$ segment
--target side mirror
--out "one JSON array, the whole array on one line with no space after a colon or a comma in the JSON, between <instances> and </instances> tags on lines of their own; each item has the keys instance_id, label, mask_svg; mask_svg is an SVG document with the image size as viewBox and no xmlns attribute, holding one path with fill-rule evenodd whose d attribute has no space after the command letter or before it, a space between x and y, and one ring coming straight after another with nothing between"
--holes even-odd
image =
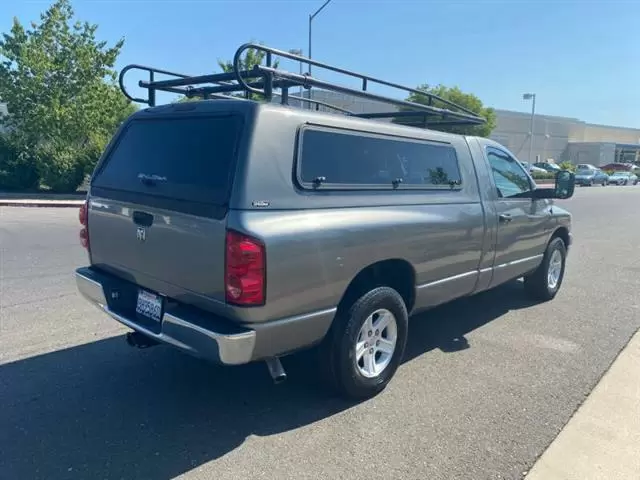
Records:
<instances>
[{"instance_id":1,"label":"side mirror","mask_svg":"<svg viewBox=\"0 0 640 480\"><path fill-rule=\"evenodd\" d=\"M536 188L533 192L533 199L567 199L573 196L575 188L575 174L567 170L563 170L556 173L555 180L555 184L554 188Z\"/></svg>"},{"instance_id":2,"label":"side mirror","mask_svg":"<svg viewBox=\"0 0 640 480\"><path fill-rule=\"evenodd\" d=\"M574 193L575 187L575 174L567 170L558 171L555 177L554 197L558 199L567 199L572 197Z\"/></svg>"}]
</instances>

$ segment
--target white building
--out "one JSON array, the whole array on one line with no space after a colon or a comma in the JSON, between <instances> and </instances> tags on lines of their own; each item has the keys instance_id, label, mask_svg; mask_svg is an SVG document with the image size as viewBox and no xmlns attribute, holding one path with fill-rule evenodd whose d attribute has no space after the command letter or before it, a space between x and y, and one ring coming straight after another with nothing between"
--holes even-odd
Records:
<instances>
[{"instance_id":1,"label":"white building","mask_svg":"<svg viewBox=\"0 0 640 480\"><path fill-rule=\"evenodd\" d=\"M574 163L588 163L599 166L614 162L638 162L640 158L640 129L591 124L575 118L541 115L536 114L534 118L533 135L532 161L543 161L551 158L558 162L567 161ZM531 114L504 110L496 110L497 118L497 125L490 137L503 144L522 160L529 160L529 149L531 121Z\"/></svg>"}]
</instances>

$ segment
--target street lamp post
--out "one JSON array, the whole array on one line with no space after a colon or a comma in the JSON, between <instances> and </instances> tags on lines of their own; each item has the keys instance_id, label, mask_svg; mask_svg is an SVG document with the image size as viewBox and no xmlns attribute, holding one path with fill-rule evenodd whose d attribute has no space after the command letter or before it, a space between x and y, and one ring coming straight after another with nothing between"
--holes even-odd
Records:
<instances>
[{"instance_id":1,"label":"street lamp post","mask_svg":"<svg viewBox=\"0 0 640 480\"><path fill-rule=\"evenodd\" d=\"M312 25L313 19L333 0L326 0L323 5L319 8L313 13L309 14L308 25L308 58L311 59L312 57ZM309 63L309 75L311 75L312 67ZM311 100L311 88L309 88L309 100ZM312 109L311 102L309 102L309 109Z\"/></svg>"},{"instance_id":2,"label":"street lamp post","mask_svg":"<svg viewBox=\"0 0 640 480\"><path fill-rule=\"evenodd\" d=\"M303 50L301 49L291 49L290 48L289 53L300 56L303 56ZM303 64L301 60L299 63L299 73L302 77L303 73ZM299 90L299 96L303 98L303 89L302 85L300 85ZM302 105L299 106L302 107Z\"/></svg>"},{"instance_id":3,"label":"street lamp post","mask_svg":"<svg viewBox=\"0 0 640 480\"><path fill-rule=\"evenodd\" d=\"M530 123L530 134L529 157L529 162L531 165L534 163L532 158L534 129L535 109L536 97L536 93L523 93L523 100L532 100L532 107Z\"/></svg>"}]
</instances>

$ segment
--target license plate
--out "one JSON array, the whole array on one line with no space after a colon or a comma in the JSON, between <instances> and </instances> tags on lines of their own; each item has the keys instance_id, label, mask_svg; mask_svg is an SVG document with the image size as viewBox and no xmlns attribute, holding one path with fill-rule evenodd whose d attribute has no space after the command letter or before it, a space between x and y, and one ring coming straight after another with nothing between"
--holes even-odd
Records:
<instances>
[{"instance_id":1,"label":"license plate","mask_svg":"<svg viewBox=\"0 0 640 480\"><path fill-rule=\"evenodd\" d=\"M160 322L162 317L162 297L144 290L140 290L138 294L136 310L136 313L154 321Z\"/></svg>"}]
</instances>

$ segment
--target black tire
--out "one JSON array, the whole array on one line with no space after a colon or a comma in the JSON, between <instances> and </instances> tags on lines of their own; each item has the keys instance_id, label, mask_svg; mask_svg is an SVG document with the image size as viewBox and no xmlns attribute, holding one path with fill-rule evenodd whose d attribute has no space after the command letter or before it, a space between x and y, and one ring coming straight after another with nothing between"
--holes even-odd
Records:
<instances>
[{"instance_id":1,"label":"black tire","mask_svg":"<svg viewBox=\"0 0 640 480\"><path fill-rule=\"evenodd\" d=\"M321 369L326 379L330 385L339 395L349 399L361 400L373 397L382 391L392 379L403 358L407 340L408 322L408 314L406 306L400 294L395 290L389 287L382 286L374 289L363 295L351 305L338 312L331 329L319 349L319 360ZM386 309L395 316L397 329L396 345L389 364L377 376L370 378L365 377L359 370L356 364L354 347L357 341L360 330L367 318L379 309Z\"/></svg>"},{"instance_id":2,"label":"black tire","mask_svg":"<svg viewBox=\"0 0 640 480\"><path fill-rule=\"evenodd\" d=\"M542 263L534 272L524 277L524 285L527 292L533 299L541 301L548 301L553 299L556 295L561 287L565 272L567 253L566 247L562 239L558 237L554 237L549 243L545 252ZM561 268L559 278L555 286L550 286L548 279L548 275L551 258L555 251L559 251L561 256Z\"/></svg>"}]
</instances>

